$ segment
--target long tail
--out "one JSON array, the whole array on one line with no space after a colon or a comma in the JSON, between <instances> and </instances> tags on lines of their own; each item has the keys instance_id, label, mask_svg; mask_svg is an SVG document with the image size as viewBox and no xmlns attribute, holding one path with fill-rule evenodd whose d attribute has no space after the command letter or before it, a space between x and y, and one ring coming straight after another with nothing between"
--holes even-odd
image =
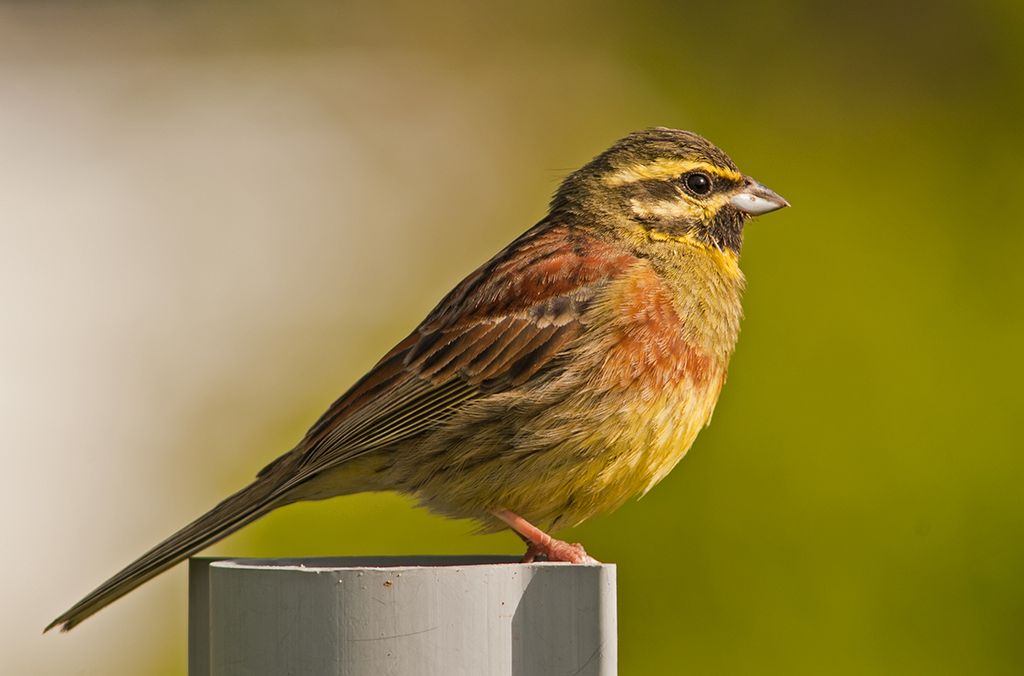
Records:
<instances>
[{"instance_id":1,"label":"long tail","mask_svg":"<svg viewBox=\"0 0 1024 676\"><path fill-rule=\"evenodd\" d=\"M67 631L112 602L191 555L228 535L270 511L279 504L278 482L269 477L260 479L222 501L215 507L156 546L108 580L48 625L43 633L60 624L62 631Z\"/></svg>"}]
</instances>

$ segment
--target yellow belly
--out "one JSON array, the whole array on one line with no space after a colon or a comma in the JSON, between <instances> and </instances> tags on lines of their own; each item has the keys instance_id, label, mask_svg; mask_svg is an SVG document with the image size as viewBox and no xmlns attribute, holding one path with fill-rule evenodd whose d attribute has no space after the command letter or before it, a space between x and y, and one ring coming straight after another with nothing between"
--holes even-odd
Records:
<instances>
[{"instance_id":1,"label":"yellow belly","mask_svg":"<svg viewBox=\"0 0 1024 676\"><path fill-rule=\"evenodd\" d=\"M584 460L568 471L541 474L538 481L529 492L534 494L520 505L529 512L531 503L536 500L547 506L546 512L537 517L561 527L573 526L595 515L616 509L629 499L643 495L666 476L686 454L699 432L709 420L713 411L719 388L697 390L685 383L649 400L638 400L622 395L617 413L602 420L587 421L579 426L589 432L577 439L573 439L553 452ZM562 495L562 501L542 501L544 494Z\"/></svg>"},{"instance_id":2,"label":"yellow belly","mask_svg":"<svg viewBox=\"0 0 1024 676\"><path fill-rule=\"evenodd\" d=\"M475 434L443 439L446 446L435 466L421 452L415 465L400 461L381 474L387 484L415 494L428 508L449 516L480 519L487 529L501 525L489 519L489 510L500 508L511 510L538 524L550 524L552 528L573 526L595 515L615 509L629 499L646 493L679 462L710 418L725 372L698 387L688 380L644 399L632 392L610 391L574 395L546 410L520 416L509 410L502 426L486 425Z\"/></svg>"}]
</instances>

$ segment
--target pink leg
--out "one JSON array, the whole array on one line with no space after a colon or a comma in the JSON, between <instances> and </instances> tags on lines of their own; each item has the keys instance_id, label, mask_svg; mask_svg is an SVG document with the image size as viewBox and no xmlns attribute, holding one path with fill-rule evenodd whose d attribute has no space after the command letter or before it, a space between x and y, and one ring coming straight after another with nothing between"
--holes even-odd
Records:
<instances>
[{"instance_id":1,"label":"pink leg","mask_svg":"<svg viewBox=\"0 0 1024 676\"><path fill-rule=\"evenodd\" d=\"M575 543L571 544L560 540L555 539L518 515L508 510L497 510L492 513L506 524L523 539L528 543L528 549L522 561L527 563L533 562L539 554L546 557L548 561L593 564L599 563L587 554L582 545Z\"/></svg>"}]
</instances>

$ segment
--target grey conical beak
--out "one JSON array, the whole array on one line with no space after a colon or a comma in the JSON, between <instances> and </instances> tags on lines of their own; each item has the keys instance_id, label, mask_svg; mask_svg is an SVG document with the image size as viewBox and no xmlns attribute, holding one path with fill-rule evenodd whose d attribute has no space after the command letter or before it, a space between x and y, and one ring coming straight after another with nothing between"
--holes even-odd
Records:
<instances>
[{"instance_id":1,"label":"grey conical beak","mask_svg":"<svg viewBox=\"0 0 1024 676\"><path fill-rule=\"evenodd\" d=\"M749 178L746 183L730 198L730 203L740 211L753 216L764 214L786 207L790 206L787 200L765 186Z\"/></svg>"}]
</instances>

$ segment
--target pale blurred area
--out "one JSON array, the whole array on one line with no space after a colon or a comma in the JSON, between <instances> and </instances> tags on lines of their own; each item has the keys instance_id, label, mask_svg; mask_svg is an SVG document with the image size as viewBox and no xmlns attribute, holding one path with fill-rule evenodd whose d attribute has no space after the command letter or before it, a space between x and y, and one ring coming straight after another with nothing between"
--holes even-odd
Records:
<instances>
[{"instance_id":1,"label":"pale blurred area","mask_svg":"<svg viewBox=\"0 0 1024 676\"><path fill-rule=\"evenodd\" d=\"M0 3L0 424L3 430L1 671L12 674L175 674L185 672L185 574L182 566L137 590L66 635L39 635L46 623L124 564L246 482L264 464L293 444L324 407L410 329L456 281L540 217L559 178L629 130L657 124L694 128L723 146L741 166L796 205L753 226L743 256L751 287L741 348L714 423L675 473L645 499L568 534L619 566L622 673L1020 673L1024 518L1020 489L1022 233L1019 211L998 204L1021 180L1022 16L1017 3L925 3L900 15L879 2L837 11L799 2L726 8L672 3L529 3L505 13L471 4L383 3L370 8L331 3ZM393 496L361 496L283 509L212 549L210 553L264 555L518 552L515 537L470 535L470 525L433 518Z\"/></svg>"},{"instance_id":2,"label":"pale blurred area","mask_svg":"<svg viewBox=\"0 0 1024 676\"><path fill-rule=\"evenodd\" d=\"M352 26L343 39L275 37L281 20L316 36L325 8L252 11L241 6L182 10L175 4L83 6L23 4L0 7L0 204L3 212L0 284L5 328L0 336L6 487L1 496L6 549L0 647L6 673L135 674L184 671L184 569L177 569L66 636L38 635L45 622L129 560L248 480L263 464L288 448L326 405L408 330L452 284L541 214L558 176L581 156L552 157L531 124L576 125L572 104L521 120L508 64L471 83L451 77L452 49L436 55L381 41ZM340 520L318 539L327 550L360 531ZM538 73L540 91L554 87L554 74ZM595 64L579 59L580 75L596 77ZM352 542L333 551L373 551Z\"/></svg>"}]
</instances>

